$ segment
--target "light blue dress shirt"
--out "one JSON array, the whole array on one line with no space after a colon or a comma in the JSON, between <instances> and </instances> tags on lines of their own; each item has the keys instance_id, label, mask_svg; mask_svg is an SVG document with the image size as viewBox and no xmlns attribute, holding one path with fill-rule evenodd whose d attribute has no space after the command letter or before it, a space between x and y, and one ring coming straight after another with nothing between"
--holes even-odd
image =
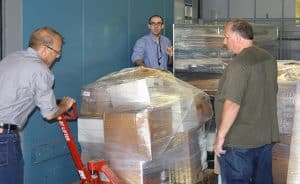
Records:
<instances>
[{"instance_id":1,"label":"light blue dress shirt","mask_svg":"<svg viewBox=\"0 0 300 184\"><path fill-rule=\"evenodd\" d=\"M144 36L137 40L134 46L133 51L131 58L132 62L135 63L135 61L139 59L143 60L146 67L157 68L167 70L168 62L168 56L166 52L167 47L171 47L171 41L166 37L162 35L160 35L160 40L159 44L156 42L154 37L150 32L149 34Z\"/></svg>"},{"instance_id":2,"label":"light blue dress shirt","mask_svg":"<svg viewBox=\"0 0 300 184\"><path fill-rule=\"evenodd\" d=\"M29 48L24 51L18 51L7 56L0 63L0 86L1 84L0 93L0 123L16 124L21 128L23 127L29 115L36 106L38 106L43 117L51 116L57 109L56 100L52 88L54 81L54 77L47 65L41 60L37 52L33 48Z\"/></svg>"}]
</instances>

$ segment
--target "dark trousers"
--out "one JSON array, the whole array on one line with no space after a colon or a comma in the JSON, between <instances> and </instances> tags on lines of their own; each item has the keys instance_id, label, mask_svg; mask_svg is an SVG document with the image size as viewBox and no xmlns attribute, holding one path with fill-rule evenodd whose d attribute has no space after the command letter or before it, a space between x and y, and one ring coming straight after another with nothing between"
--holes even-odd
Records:
<instances>
[{"instance_id":1,"label":"dark trousers","mask_svg":"<svg viewBox=\"0 0 300 184\"><path fill-rule=\"evenodd\" d=\"M0 183L7 184L23 184L24 172L24 164L20 143L20 138L18 133L14 133L0 133Z\"/></svg>"},{"instance_id":2,"label":"dark trousers","mask_svg":"<svg viewBox=\"0 0 300 184\"><path fill-rule=\"evenodd\" d=\"M218 158L220 163L221 175L222 184L272 184L272 144L268 144L263 146L255 148L244 149L236 148L225 147L226 153L222 155Z\"/></svg>"}]
</instances>

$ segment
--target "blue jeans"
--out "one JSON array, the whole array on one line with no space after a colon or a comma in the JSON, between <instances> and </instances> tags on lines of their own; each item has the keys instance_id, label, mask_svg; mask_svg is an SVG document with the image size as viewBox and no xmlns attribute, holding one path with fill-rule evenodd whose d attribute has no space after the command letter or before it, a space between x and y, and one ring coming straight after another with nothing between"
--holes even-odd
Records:
<instances>
[{"instance_id":1,"label":"blue jeans","mask_svg":"<svg viewBox=\"0 0 300 184\"><path fill-rule=\"evenodd\" d=\"M23 157L20 144L20 138L18 133L0 133L0 183L7 184L23 184L24 173L24 164Z\"/></svg>"},{"instance_id":2,"label":"blue jeans","mask_svg":"<svg viewBox=\"0 0 300 184\"><path fill-rule=\"evenodd\" d=\"M245 149L225 147L226 153L222 155L218 158L220 164L221 176L222 184L273 184L272 177L272 144L268 144L263 146L255 148L249 148Z\"/></svg>"}]
</instances>

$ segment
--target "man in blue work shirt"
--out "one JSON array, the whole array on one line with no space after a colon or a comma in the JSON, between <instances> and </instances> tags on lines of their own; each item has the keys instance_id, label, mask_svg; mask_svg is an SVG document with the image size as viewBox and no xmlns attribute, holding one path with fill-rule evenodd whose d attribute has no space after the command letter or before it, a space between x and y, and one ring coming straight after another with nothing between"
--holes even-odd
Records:
<instances>
[{"instance_id":1,"label":"man in blue work shirt","mask_svg":"<svg viewBox=\"0 0 300 184\"><path fill-rule=\"evenodd\" d=\"M26 50L14 52L3 59L0 63L0 82L1 86L0 91L0 183L7 184L23 184L23 159L18 131L24 127L28 117L35 107L38 107L43 117L48 120L54 119L69 109L75 101L69 97L64 97L59 105L57 105L53 90L54 77L50 69L53 64L61 55L63 41L63 37L56 31L49 27L42 27L33 32L29 41L29 46Z\"/></svg>"},{"instance_id":2,"label":"man in blue work shirt","mask_svg":"<svg viewBox=\"0 0 300 184\"><path fill-rule=\"evenodd\" d=\"M167 70L169 65L173 64L173 50L171 42L167 37L161 35L161 31L163 30L164 26L164 21L162 17L158 15L154 15L149 18L148 25L150 32L149 34L144 36L137 40L134 46L133 51L131 58L132 62L137 66L143 66L152 68L156 68L164 70Z\"/></svg>"}]
</instances>

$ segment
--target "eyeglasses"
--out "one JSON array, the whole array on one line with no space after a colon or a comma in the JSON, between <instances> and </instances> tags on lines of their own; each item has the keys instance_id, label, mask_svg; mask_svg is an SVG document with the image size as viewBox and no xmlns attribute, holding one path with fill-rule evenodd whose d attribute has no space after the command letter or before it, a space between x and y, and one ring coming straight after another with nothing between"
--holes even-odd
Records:
<instances>
[{"instance_id":1,"label":"eyeglasses","mask_svg":"<svg viewBox=\"0 0 300 184\"><path fill-rule=\"evenodd\" d=\"M233 33L229 34L228 33L224 33L223 37L224 35L224 39L228 39L233 36Z\"/></svg>"},{"instance_id":2,"label":"eyeglasses","mask_svg":"<svg viewBox=\"0 0 300 184\"><path fill-rule=\"evenodd\" d=\"M150 22L150 25L153 26L162 26L164 24L161 22Z\"/></svg>"},{"instance_id":3,"label":"eyeglasses","mask_svg":"<svg viewBox=\"0 0 300 184\"><path fill-rule=\"evenodd\" d=\"M228 39L229 37L229 35L225 34L224 35L224 39Z\"/></svg>"},{"instance_id":4,"label":"eyeglasses","mask_svg":"<svg viewBox=\"0 0 300 184\"><path fill-rule=\"evenodd\" d=\"M55 57L59 58L61 54L61 51L59 51L47 45L45 45L47 48L55 52L57 56Z\"/></svg>"}]
</instances>

